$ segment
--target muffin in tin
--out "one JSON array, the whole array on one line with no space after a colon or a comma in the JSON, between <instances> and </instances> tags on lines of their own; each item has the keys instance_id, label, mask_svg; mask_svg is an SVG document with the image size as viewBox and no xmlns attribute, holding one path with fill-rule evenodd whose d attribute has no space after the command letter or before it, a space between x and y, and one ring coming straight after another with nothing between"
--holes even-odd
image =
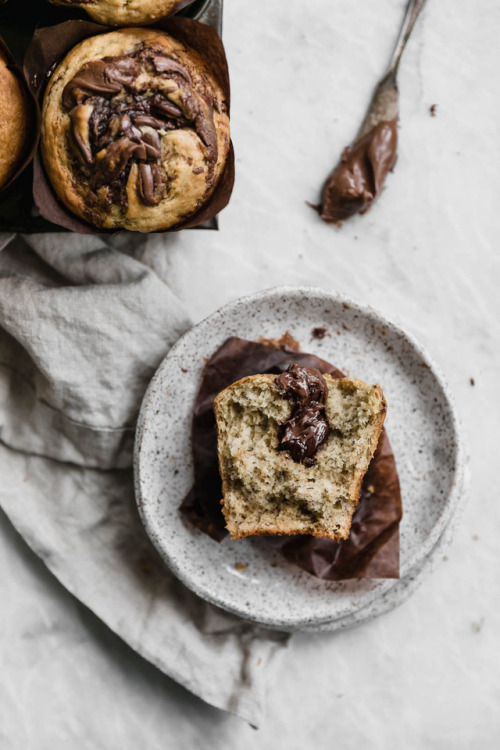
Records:
<instances>
[{"instance_id":1,"label":"muffin in tin","mask_svg":"<svg viewBox=\"0 0 500 750\"><path fill-rule=\"evenodd\" d=\"M86 11L91 18L100 23L118 26L147 24L173 13L190 4L194 0L49 0L55 5L73 8L80 8Z\"/></svg>"},{"instance_id":2,"label":"muffin in tin","mask_svg":"<svg viewBox=\"0 0 500 750\"><path fill-rule=\"evenodd\" d=\"M0 189L6 186L18 168L26 152L27 143L31 129L30 116L30 107L26 90L21 80L11 68L10 61L0 47L0 100L1 104L0 111Z\"/></svg>"},{"instance_id":3,"label":"muffin in tin","mask_svg":"<svg viewBox=\"0 0 500 750\"><path fill-rule=\"evenodd\" d=\"M212 194L224 169L230 147L228 107L223 89L210 68L200 55L165 32L138 28L118 30L85 39L70 51L52 74L44 96L42 116L42 156L47 175L58 197L70 211L96 228L108 230L125 229L146 232L170 229L198 211Z\"/></svg>"}]
</instances>

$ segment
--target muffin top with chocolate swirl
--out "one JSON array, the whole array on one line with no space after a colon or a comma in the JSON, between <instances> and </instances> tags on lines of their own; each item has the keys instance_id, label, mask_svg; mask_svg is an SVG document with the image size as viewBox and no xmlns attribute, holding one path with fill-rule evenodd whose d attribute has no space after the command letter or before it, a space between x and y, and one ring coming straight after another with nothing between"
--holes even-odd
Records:
<instances>
[{"instance_id":1,"label":"muffin top with chocolate swirl","mask_svg":"<svg viewBox=\"0 0 500 750\"><path fill-rule=\"evenodd\" d=\"M122 26L147 24L178 11L193 2L193 0L132 0L85 0L50 0L52 4L74 8L80 8L86 11L91 18L103 24Z\"/></svg>"},{"instance_id":2,"label":"muffin top with chocolate swirl","mask_svg":"<svg viewBox=\"0 0 500 750\"><path fill-rule=\"evenodd\" d=\"M212 72L198 54L163 32L139 29L124 29L84 40L71 51L53 73L45 95L42 119L42 155L48 176L60 200L74 213L97 228L109 229L124 228L140 231L154 231L172 227L199 209L212 193L223 169L229 148L229 123L224 95Z\"/></svg>"}]
</instances>

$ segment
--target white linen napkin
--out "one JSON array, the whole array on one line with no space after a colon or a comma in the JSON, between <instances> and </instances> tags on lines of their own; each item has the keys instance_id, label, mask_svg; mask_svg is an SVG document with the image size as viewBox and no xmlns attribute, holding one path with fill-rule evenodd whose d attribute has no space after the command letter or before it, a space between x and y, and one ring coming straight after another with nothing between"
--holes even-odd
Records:
<instances>
[{"instance_id":1,"label":"white linen napkin","mask_svg":"<svg viewBox=\"0 0 500 750\"><path fill-rule=\"evenodd\" d=\"M178 337L191 326L186 311L167 284L168 263L159 257L146 259L136 238L125 248L119 238L51 234L28 237L0 237L0 505L23 538L62 583L134 649L182 685L212 705L233 712L257 727L262 717L270 664L287 642L287 635L259 628L223 612L193 595L166 569L142 527L135 505L131 467L135 423L142 396L157 366Z\"/></svg>"}]
</instances>

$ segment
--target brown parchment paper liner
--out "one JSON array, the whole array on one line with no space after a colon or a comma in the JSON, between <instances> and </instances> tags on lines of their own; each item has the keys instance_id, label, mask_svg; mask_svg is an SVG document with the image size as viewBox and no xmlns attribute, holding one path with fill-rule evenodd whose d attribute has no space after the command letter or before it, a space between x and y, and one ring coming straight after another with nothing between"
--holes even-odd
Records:
<instances>
[{"instance_id":1,"label":"brown parchment paper liner","mask_svg":"<svg viewBox=\"0 0 500 750\"><path fill-rule=\"evenodd\" d=\"M41 103L46 84L60 60L78 43L89 37L115 30L116 27L104 26L92 22L71 20L51 27L42 28L36 31L26 53L24 64L24 72L33 96ZM199 53L209 65L220 84L227 99L229 112L230 100L229 73L223 44L215 30L203 23L190 19L169 17L150 25L149 27L164 30ZM98 229L76 217L59 201L46 175L39 148L34 157L33 197L36 205L44 218L71 231L83 234L113 234L117 231ZM232 141L224 170L211 196L196 212L165 232L174 232L201 224L217 215L229 202L234 182L234 151Z\"/></svg>"},{"instance_id":2,"label":"brown parchment paper liner","mask_svg":"<svg viewBox=\"0 0 500 750\"><path fill-rule=\"evenodd\" d=\"M9 179L4 185L0 187L0 193L6 190L20 175L33 160L38 147L40 132L41 113L37 102L26 82L22 71L17 65L10 51L0 35L0 53L4 56L7 61L7 67L20 81L25 91L28 98L30 113L30 121L26 144L23 156L17 168Z\"/></svg>"},{"instance_id":3,"label":"brown parchment paper liner","mask_svg":"<svg viewBox=\"0 0 500 750\"><path fill-rule=\"evenodd\" d=\"M342 542L305 536L269 538L268 543L279 548L284 557L312 575L325 580L340 580L358 578L399 578L399 525L402 515L402 504L399 480L395 461L387 435L384 429L377 450L363 482L360 501L355 512L349 538ZM192 446L195 479L193 487L181 505L180 510L184 518L217 541L221 541L227 534L221 508L222 487L218 467L215 422L213 403L218 393L231 384L245 376L262 373L280 373L293 363L317 368L335 378L345 377L342 372L327 362L314 355L231 337L219 348L207 363L193 409L192 434Z\"/></svg>"}]
</instances>

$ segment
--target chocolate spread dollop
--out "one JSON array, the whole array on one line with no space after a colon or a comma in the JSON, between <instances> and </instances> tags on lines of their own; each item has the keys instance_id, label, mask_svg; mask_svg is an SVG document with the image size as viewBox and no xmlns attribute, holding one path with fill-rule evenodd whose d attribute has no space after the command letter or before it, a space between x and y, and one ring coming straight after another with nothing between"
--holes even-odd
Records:
<instances>
[{"instance_id":1,"label":"chocolate spread dollop","mask_svg":"<svg viewBox=\"0 0 500 750\"><path fill-rule=\"evenodd\" d=\"M327 440L330 430L325 413L325 409L328 390L325 379L318 369L293 364L281 375L276 380L276 385L281 396L293 402L293 408L291 416L285 423L281 425L278 433L279 449L288 452L293 461L309 466L313 465L315 457L319 449Z\"/></svg>"},{"instance_id":2,"label":"chocolate spread dollop","mask_svg":"<svg viewBox=\"0 0 500 750\"><path fill-rule=\"evenodd\" d=\"M106 57L85 64L63 90L62 105L69 110L71 141L78 157L80 170L93 191L108 185L108 201L128 205L127 184L132 164L138 164L138 174L135 187L139 198L145 205L154 206L166 196L167 178L161 168L162 152L160 135L166 131L184 128L194 129L202 142L209 163L208 176L210 181L211 172L210 165L217 160L217 139L211 107L214 103L201 96L194 88L191 75L184 65L161 50L146 46L127 56ZM161 84L154 90L152 78ZM176 92L176 103L168 97Z\"/></svg>"},{"instance_id":3,"label":"chocolate spread dollop","mask_svg":"<svg viewBox=\"0 0 500 750\"><path fill-rule=\"evenodd\" d=\"M323 188L321 205L317 208L321 218L327 223L337 224L358 213L365 213L370 207L381 191L388 172L394 167L397 156L397 120L382 121L352 145L345 148L340 162L327 179Z\"/></svg>"}]
</instances>

